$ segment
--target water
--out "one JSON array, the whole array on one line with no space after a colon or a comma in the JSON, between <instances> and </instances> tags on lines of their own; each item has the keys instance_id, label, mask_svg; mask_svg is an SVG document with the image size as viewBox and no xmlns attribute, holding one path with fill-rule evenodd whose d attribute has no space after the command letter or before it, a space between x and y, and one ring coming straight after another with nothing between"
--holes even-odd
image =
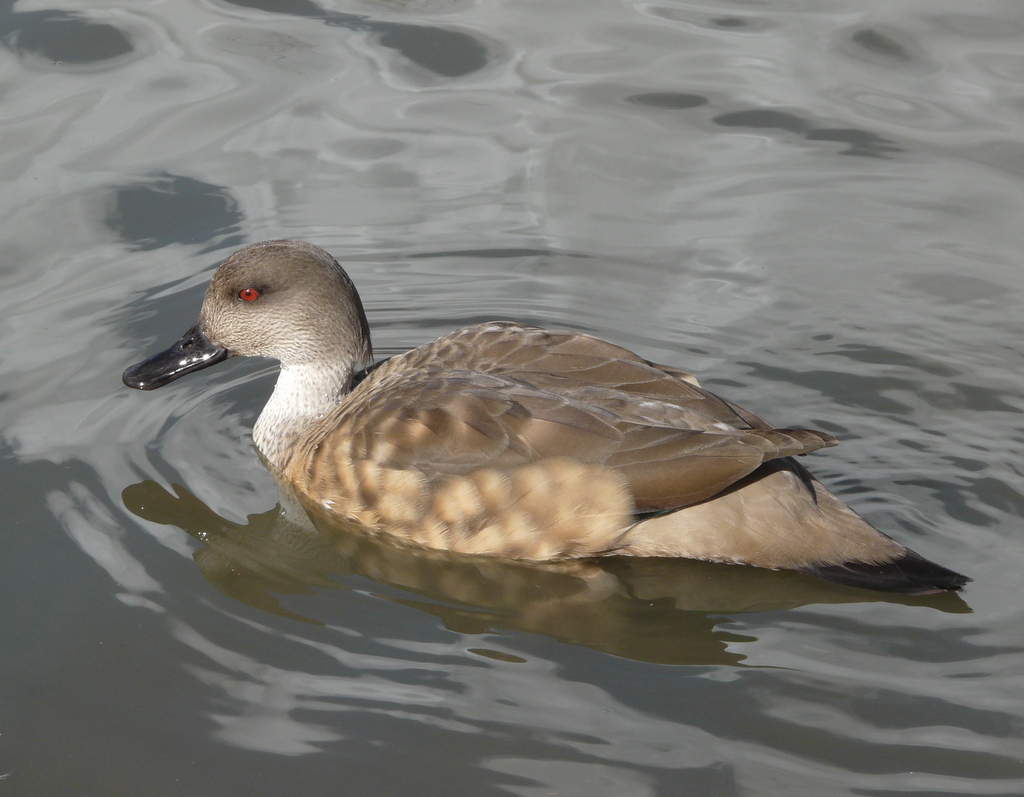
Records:
<instances>
[{"instance_id":1,"label":"water","mask_svg":"<svg viewBox=\"0 0 1024 797\"><path fill-rule=\"evenodd\" d=\"M1020 447L1024 440L1019 206L1024 172L1024 11L1017 2L607 2L530 4L468 0L236 2L1 4L2 394L0 409L4 506L0 631L0 794L852 795L1017 794L1024 792ZM353 534L314 535L277 509L281 499L247 436L274 379L267 363L234 361L147 395L120 386L122 368L176 339L193 321L212 266L241 243L283 236L310 239L340 257L361 290L380 356L402 350L463 324L500 317L592 332L698 374L711 388L781 425L812 425L840 436L840 447L806 458L816 474L877 525L928 557L976 578L963 595L908 599L855 591L794 575L687 562L532 567L410 554Z\"/></svg>"}]
</instances>

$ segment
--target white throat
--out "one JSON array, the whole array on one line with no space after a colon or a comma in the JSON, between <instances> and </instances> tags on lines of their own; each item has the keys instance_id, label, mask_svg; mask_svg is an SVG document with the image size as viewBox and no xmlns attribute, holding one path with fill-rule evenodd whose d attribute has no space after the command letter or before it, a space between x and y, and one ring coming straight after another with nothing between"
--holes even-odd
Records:
<instances>
[{"instance_id":1,"label":"white throat","mask_svg":"<svg viewBox=\"0 0 1024 797\"><path fill-rule=\"evenodd\" d=\"M321 362L311 364L282 366L274 391L254 425L253 438L256 445L272 464L283 469L291 454L291 447L299 437L304 428L321 417L338 404L340 399L350 386L352 373L350 368L332 368Z\"/></svg>"}]
</instances>

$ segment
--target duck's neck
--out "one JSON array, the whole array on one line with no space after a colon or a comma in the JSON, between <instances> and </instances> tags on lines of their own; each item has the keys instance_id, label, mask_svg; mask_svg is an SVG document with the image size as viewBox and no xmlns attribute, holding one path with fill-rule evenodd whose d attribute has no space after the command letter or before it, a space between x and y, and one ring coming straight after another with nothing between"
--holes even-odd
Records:
<instances>
[{"instance_id":1,"label":"duck's neck","mask_svg":"<svg viewBox=\"0 0 1024 797\"><path fill-rule=\"evenodd\" d=\"M255 424L253 431L254 442L266 458L278 468L284 468L293 452L293 447L305 428L331 410L350 389L352 374L352 366L331 366L321 363L282 366L274 391Z\"/></svg>"}]
</instances>

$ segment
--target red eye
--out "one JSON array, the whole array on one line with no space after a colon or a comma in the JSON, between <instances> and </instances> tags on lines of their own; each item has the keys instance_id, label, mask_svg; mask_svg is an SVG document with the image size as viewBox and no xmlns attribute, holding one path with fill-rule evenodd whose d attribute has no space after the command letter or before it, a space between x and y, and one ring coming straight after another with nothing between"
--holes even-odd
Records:
<instances>
[{"instance_id":1,"label":"red eye","mask_svg":"<svg viewBox=\"0 0 1024 797\"><path fill-rule=\"evenodd\" d=\"M248 302L252 302L261 297L261 293L258 289L252 288L245 288L239 291L238 296L242 300Z\"/></svg>"}]
</instances>

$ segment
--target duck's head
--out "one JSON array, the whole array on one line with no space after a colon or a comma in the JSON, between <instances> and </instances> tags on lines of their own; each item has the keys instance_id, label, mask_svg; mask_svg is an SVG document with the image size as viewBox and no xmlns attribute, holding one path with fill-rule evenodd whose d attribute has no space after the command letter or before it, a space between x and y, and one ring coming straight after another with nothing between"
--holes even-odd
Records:
<instances>
[{"instance_id":1,"label":"duck's head","mask_svg":"<svg viewBox=\"0 0 1024 797\"><path fill-rule=\"evenodd\" d=\"M220 362L230 356L261 356L277 359L286 367L322 364L334 370L350 373L372 357L369 329L358 293L347 274L329 253L318 247L299 240L273 240L252 245L235 252L220 264L210 282L197 323L169 349L125 370L122 381L130 387L145 390L155 389L186 374Z\"/></svg>"}]
</instances>

